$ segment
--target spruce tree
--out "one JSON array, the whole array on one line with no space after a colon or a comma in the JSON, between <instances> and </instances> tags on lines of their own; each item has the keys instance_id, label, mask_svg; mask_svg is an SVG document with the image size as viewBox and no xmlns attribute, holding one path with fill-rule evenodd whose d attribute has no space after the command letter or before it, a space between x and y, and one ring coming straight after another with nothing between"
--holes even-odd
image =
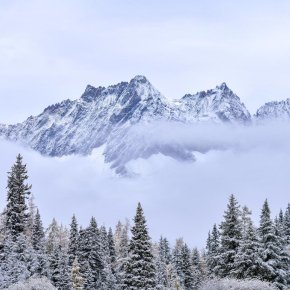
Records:
<instances>
[{"instance_id":1,"label":"spruce tree","mask_svg":"<svg viewBox=\"0 0 290 290\"><path fill-rule=\"evenodd\" d=\"M96 287L97 290L100 284L101 285L103 280L105 279L103 272L104 268L104 263L102 253L102 246L101 241L100 232L98 228L97 223L94 217L92 217L90 223L90 224L87 230L88 231L89 245L90 250L88 258L89 262L90 272L91 277L90 278L91 283L91 287ZM96 288L92 288L90 289L94 289Z\"/></svg>"},{"instance_id":2,"label":"spruce tree","mask_svg":"<svg viewBox=\"0 0 290 290\"><path fill-rule=\"evenodd\" d=\"M68 248L69 266L73 266L72 265L77 255L78 247L78 234L79 234L78 230L78 226L77 221L75 215L73 215L72 220L70 226L70 232Z\"/></svg>"},{"instance_id":3,"label":"spruce tree","mask_svg":"<svg viewBox=\"0 0 290 290\"><path fill-rule=\"evenodd\" d=\"M288 286L289 282L289 256L276 233L275 228L271 219L270 214L270 210L267 199L263 206L261 214L259 231L260 241L262 245L261 249L260 254L262 261L262 267L260 275L260 279L274 283L279 289L283 289L284 287Z\"/></svg>"},{"instance_id":4,"label":"spruce tree","mask_svg":"<svg viewBox=\"0 0 290 290\"><path fill-rule=\"evenodd\" d=\"M208 273L210 277L214 277L216 275L219 268L218 266L219 264L220 244L220 234L218 228L216 224L214 224L212 231L208 236L206 250L207 250L206 255L206 261Z\"/></svg>"},{"instance_id":5,"label":"spruce tree","mask_svg":"<svg viewBox=\"0 0 290 290\"><path fill-rule=\"evenodd\" d=\"M180 239L177 239L175 245L173 249L172 256L172 260L174 267L175 270L178 277L178 279L182 285L184 284L184 280L183 263L183 257L182 253L184 245L184 242L182 238L178 238Z\"/></svg>"},{"instance_id":6,"label":"spruce tree","mask_svg":"<svg viewBox=\"0 0 290 290\"><path fill-rule=\"evenodd\" d=\"M223 277L231 276L232 272L235 268L235 259L240 243L242 236L241 220L241 216L240 207L233 194L232 196L231 194L227 208L225 212L224 219L220 227L221 232L220 233L221 239L219 255L218 260L218 264L214 271L216 272L218 276Z\"/></svg>"},{"instance_id":7,"label":"spruce tree","mask_svg":"<svg viewBox=\"0 0 290 290\"><path fill-rule=\"evenodd\" d=\"M78 251L77 255L80 268L80 273L84 280L84 289L90 289L88 288L93 286L92 285L94 281L91 280L91 275L92 277L91 270L90 261L89 257L91 253L90 243L91 243L89 232L87 229L80 229L79 233L78 242Z\"/></svg>"},{"instance_id":8,"label":"spruce tree","mask_svg":"<svg viewBox=\"0 0 290 290\"><path fill-rule=\"evenodd\" d=\"M245 279L260 278L259 275L261 270L262 262L259 254L261 251L261 245L258 239L256 231L250 219L246 231L242 240L235 258L235 268L232 272L232 276L241 279Z\"/></svg>"},{"instance_id":9,"label":"spruce tree","mask_svg":"<svg viewBox=\"0 0 290 290\"><path fill-rule=\"evenodd\" d=\"M155 270L150 239L148 232L144 215L143 210L139 202L134 220L134 225L131 231L132 232L132 236L129 247L129 259L126 270L126 278L125 283L128 290L135 290L140 289L147 290L151 290L155 289L156 284L155 279Z\"/></svg>"},{"instance_id":10,"label":"spruce tree","mask_svg":"<svg viewBox=\"0 0 290 290\"><path fill-rule=\"evenodd\" d=\"M34 219L31 236L31 243L35 251L37 263L36 270L36 275L42 277L40 276L44 276L48 277L49 276L48 263L48 258L45 252L45 238L44 231L40 215L38 208L37 210Z\"/></svg>"},{"instance_id":11,"label":"spruce tree","mask_svg":"<svg viewBox=\"0 0 290 290\"><path fill-rule=\"evenodd\" d=\"M103 265L102 288L105 289L112 290L116 289L116 285L117 283L116 278L114 274L113 269L111 262L112 260L110 251L109 240L107 232L105 227L101 225L100 230L100 236L101 252L101 256Z\"/></svg>"},{"instance_id":12,"label":"spruce tree","mask_svg":"<svg viewBox=\"0 0 290 290\"><path fill-rule=\"evenodd\" d=\"M20 234L15 237L8 235L4 241L3 246L1 253L0 274L0 284L1 289L6 289L12 284L25 280L35 275L36 264L36 260L35 253L29 242L27 238L24 234Z\"/></svg>"},{"instance_id":13,"label":"spruce tree","mask_svg":"<svg viewBox=\"0 0 290 290\"><path fill-rule=\"evenodd\" d=\"M184 281L183 279L185 290L189 290L193 289L194 285L194 280L192 268L191 259L191 255L189 247L187 245L185 243L182 249L182 269Z\"/></svg>"},{"instance_id":14,"label":"spruce tree","mask_svg":"<svg viewBox=\"0 0 290 290\"><path fill-rule=\"evenodd\" d=\"M33 226L32 229L32 235L31 239L32 245L35 250L40 250L41 247L41 250L44 242L44 231L40 215L38 208L35 215Z\"/></svg>"},{"instance_id":15,"label":"spruce tree","mask_svg":"<svg viewBox=\"0 0 290 290\"><path fill-rule=\"evenodd\" d=\"M197 248L194 248L192 252L191 262L192 266L193 280L193 289L198 289L200 285L202 282L203 275L202 271L201 260L200 254Z\"/></svg>"},{"instance_id":16,"label":"spruce tree","mask_svg":"<svg viewBox=\"0 0 290 290\"><path fill-rule=\"evenodd\" d=\"M61 250L59 257L59 262L58 266L60 274L61 279L58 282L57 287L62 290L71 290L72 287L71 274L70 268L68 264L68 257L66 252L62 251Z\"/></svg>"},{"instance_id":17,"label":"spruce tree","mask_svg":"<svg viewBox=\"0 0 290 290\"><path fill-rule=\"evenodd\" d=\"M27 209L26 200L30 194L31 185L27 185L26 181L28 178L26 164L23 164L23 157L19 154L14 165L12 166L11 170L8 174L7 195L7 204L5 212L6 229L7 233L11 234L14 238L25 231L27 224L28 216Z\"/></svg>"},{"instance_id":18,"label":"spruce tree","mask_svg":"<svg viewBox=\"0 0 290 290\"><path fill-rule=\"evenodd\" d=\"M167 265L171 262L172 258L171 253L171 251L168 240L165 238L161 237L160 239L159 246L159 255L161 256L161 260Z\"/></svg>"},{"instance_id":19,"label":"spruce tree","mask_svg":"<svg viewBox=\"0 0 290 290\"><path fill-rule=\"evenodd\" d=\"M284 229L285 241L288 246L290 246L290 203L289 203L286 209L283 219L283 225Z\"/></svg>"},{"instance_id":20,"label":"spruce tree","mask_svg":"<svg viewBox=\"0 0 290 290\"><path fill-rule=\"evenodd\" d=\"M55 287L57 287L60 285L62 276L61 278L60 262L61 248L58 246L51 248L51 252L49 256L49 263L50 275L50 279Z\"/></svg>"},{"instance_id":21,"label":"spruce tree","mask_svg":"<svg viewBox=\"0 0 290 290\"><path fill-rule=\"evenodd\" d=\"M116 256L115 245L113 233L111 228L109 228L108 234L107 239L108 237L108 244L110 257L110 261L113 272L115 272Z\"/></svg>"}]
</instances>

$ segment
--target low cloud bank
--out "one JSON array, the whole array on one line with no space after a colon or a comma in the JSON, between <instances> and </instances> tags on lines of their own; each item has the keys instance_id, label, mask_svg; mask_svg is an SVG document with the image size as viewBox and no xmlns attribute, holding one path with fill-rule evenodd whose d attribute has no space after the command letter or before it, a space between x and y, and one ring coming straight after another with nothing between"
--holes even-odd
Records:
<instances>
[{"instance_id":1,"label":"low cloud bank","mask_svg":"<svg viewBox=\"0 0 290 290\"><path fill-rule=\"evenodd\" d=\"M213 223L220 222L230 193L234 193L242 205L246 204L253 209L254 219L258 221L261 206L265 198L268 198L272 209L275 214L289 202L290 126L286 124L270 124L252 127L222 126L189 126L178 124L165 125L160 123L141 128L135 127L130 135L131 140L142 137L149 144L177 144L181 147L194 152L196 162L181 162L159 153L147 159L138 158L127 163L127 168L138 175L134 178L125 178L116 175L104 161L103 148L97 149L88 157L73 156L60 158L52 158L44 157L35 152L5 141L0 141L0 203L2 209L5 205L7 173L14 161L17 153L21 153L28 166L30 181L33 185L33 192L46 226L54 216L68 226L72 213L76 214L81 224L86 225L93 214L99 223L114 226L119 219L132 218L138 201L143 204L152 237L157 240L161 234L173 241L176 237L183 236L190 245L204 246L207 233Z\"/></svg>"}]
</instances>

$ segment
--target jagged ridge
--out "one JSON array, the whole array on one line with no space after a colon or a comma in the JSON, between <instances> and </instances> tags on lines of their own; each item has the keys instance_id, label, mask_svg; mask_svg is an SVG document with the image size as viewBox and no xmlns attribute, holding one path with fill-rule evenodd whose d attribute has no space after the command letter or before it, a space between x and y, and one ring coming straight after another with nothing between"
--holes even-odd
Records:
<instances>
[{"instance_id":1,"label":"jagged ridge","mask_svg":"<svg viewBox=\"0 0 290 290\"><path fill-rule=\"evenodd\" d=\"M45 155L54 156L62 156L72 154L90 154L93 149L105 144L110 144L105 151L106 160L112 163L114 167L118 167L120 162L116 161L120 159L118 152L124 151L124 145L129 150L133 150L134 154L126 154L127 158L123 163L127 162L129 158L147 157L158 152L182 159L191 159L192 155L173 144L165 144L156 148L151 148L149 144L137 146L135 151L125 142L128 134L128 129L137 124L153 122L157 120L166 121L173 121L190 123L201 122L211 122L220 123L227 122L244 124L251 122L251 115L239 98L224 83L211 90L200 92L194 95L188 94L177 101L170 102L157 90L151 84L144 76L137 76L129 82L123 82L107 87L95 87L88 85L82 96L76 100L66 100L48 107L39 116L32 116L22 123L8 126L4 125L0 126L0 134L10 140L17 141L30 147ZM123 146L121 151L119 143ZM113 144L117 144L114 148Z\"/></svg>"}]
</instances>

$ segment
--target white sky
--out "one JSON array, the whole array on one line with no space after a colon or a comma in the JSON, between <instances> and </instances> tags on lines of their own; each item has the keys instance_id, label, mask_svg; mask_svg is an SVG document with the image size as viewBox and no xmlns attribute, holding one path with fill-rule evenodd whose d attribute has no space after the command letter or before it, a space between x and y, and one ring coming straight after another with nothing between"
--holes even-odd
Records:
<instances>
[{"instance_id":1,"label":"white sky","mask_svg":"<svg viewBox=\"0 0 290 290\"><path fill-rule=\"evenodd\" d=\"M95 86L113 84L124 80L128 80L138 74L144 74L167 98L179 98L185 94L211 88L224 81L239 95L252 113L266 101L290 97L290 36L290 2L281 0L277 1L214 1L182 0L178 1L164 0L128 0L80 1L70 0L28 1L2 0L0 4L0 123L12 123L24 120L27 116L38 114L48 105L67 98L75 99L79 97L88 83Z\"/></svg>"}]
</instances>

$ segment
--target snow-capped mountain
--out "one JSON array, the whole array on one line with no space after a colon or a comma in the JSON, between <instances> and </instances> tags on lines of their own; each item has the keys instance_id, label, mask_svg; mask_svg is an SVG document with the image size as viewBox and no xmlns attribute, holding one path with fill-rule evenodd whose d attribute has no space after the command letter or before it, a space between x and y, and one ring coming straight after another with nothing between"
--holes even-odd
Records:
<instances>
[{"instance_id":1,"label":"snow-capped mountain","mask_svg":"<svg viewBox=\"0 0 290 290\"><path fill-rule=\"evenodd\" d=\"M209 120L217 122L230 122L247 123L251 121L251 116L244 104L240 101L239 97L232 92L227 86L225 82L213 89L207 91L203 91L193 95L188 94L183 97L179 102L179 107L178 111L180 120L188 122L205 121Z\"/></svg>"},{"instance_id":2,"label":"snow-capped mountain","mask_svg":"<svg viewBox=\"0 0 290 290\"><path fill-rule=\"evenodd\" d=\"M287 100L279 101L280 102L276 101L269 102L265 104L259 108L254 116L256 120L260 121L271 120L275 120L279 121L288 120L290 119L290 99L285 99Z\"/></svg>"},{"instance_id":3,"label":"snow-capped mountain","mask_svg":"<svg viewBox=\"0 0 290 290\"><path fill-rule=\"evenodd\" d=\"M46 155L55 156L61 156L74 153L83 154L89 154L95 148L105 143L111 133L116 129L122 127L127 127L142 120L149 120L166 118L170 118L171 109L164 97L151 85L145 77L137 76L128 83L124 82L118 84L107 88L101 87L96 88L88 85L80 99L74 101L66 100L46 108L40 115L33 117L32 116L22 123L14 125L3 126L2 131L8 139L19 141Z\"/></svg>"},{"instance_id":4,"label":"snow-capped mountain","mask_svg":"<svg viewBox=\"0 0 290 290\"><path fill-rule=\"evenodd\" d=\"M178 100L170 102L157 90L150 83L144 76L136 76L129 82L123 82L107 87L95 87L88 85L82 96L76 100L66 100L48 107L39 116L32 116L22 123L0 126L0 134L9 140L17 141L38 151L42 154L50 156L62 156L72 154L90 154L93 149L105 144L104 159L121 172L125 163L131 158L146 157L156 153L161 153L179 159L193 159L192 154L175 144L152 145L145 141L137 134L138 138L131 138L132 127L138 124L145 124L157 121L191 123L202 122L208 122L221 123L225 122L236 123L248 123L252 120L250 114L239 98L224 83L211 90L200 92L194 95L189 94ZM120 152L125 153L120 157Z\"/></svg>"}]
</instances>

